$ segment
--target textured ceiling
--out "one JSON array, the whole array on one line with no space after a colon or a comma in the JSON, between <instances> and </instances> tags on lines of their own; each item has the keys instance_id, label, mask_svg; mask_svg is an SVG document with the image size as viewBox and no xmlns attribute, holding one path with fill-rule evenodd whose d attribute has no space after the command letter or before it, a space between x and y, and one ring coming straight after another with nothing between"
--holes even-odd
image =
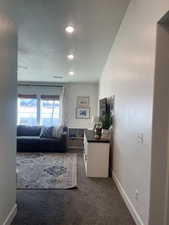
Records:
<instances>
[{"instance_id":1,"label":"textured ceiling","mask_svg":"<svg viewBox=\"0 0 169 225\"><path fill-rule=\"evenodd\" d=\"M114 39L119 27L122 18L130 0L18 0L17 24L18 26L18 49L18 81L25 81L58 82L97 82L101 74ZM71 35L66 34L64 30L65 26L71 24L75 27L75 32ZM73 61L69 62L66 57L69 52L74 52L75 58ZM67 74L71 70L75 71L75 76L72 77ZM57 76L61 78L53 78L53 76Z\"/></svg>"}]
</instances>

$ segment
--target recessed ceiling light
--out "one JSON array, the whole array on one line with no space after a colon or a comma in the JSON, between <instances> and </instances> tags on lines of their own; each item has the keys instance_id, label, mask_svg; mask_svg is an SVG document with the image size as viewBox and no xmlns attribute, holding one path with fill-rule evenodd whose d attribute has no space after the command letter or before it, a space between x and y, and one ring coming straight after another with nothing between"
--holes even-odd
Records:
<instances>
[{"instance_id":1,"label":"recessed ceiling light","mask_svg":"<svg viewBox=\"0 0 169 225\"><path fill-rule=\"evenodd\" d=\"M74 27L72 26L67 26L65 29L65 31L69 33L73 33L74 31Z\"/></svg>"},{"instance_id":2,"label":"recessed ceiling light","mask_svg":"<svg viewBox=\"0 0 169 225\"><path fill-rule=\"evenodd\" d=\"M67 54L67 58L70 60L73 60L74 59L74 55L73 54L69 54L68 56Z\"/></svg>"},{"instance_id":3,"label":"recessed ceiling light","mask_svg":"<svg viewBox=\"0 0 169 225\"><path fill-rule=\"evenodd\" d=\"M69 74L70 76L74 76L76 74L72 71L70 71Z\"/></svg>"}]
</instances>

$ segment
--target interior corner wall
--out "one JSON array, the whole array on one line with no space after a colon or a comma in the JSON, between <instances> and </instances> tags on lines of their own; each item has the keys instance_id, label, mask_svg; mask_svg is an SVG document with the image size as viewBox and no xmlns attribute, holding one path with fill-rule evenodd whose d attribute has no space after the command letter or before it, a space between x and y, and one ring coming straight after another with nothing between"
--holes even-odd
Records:
<instances>
[{"instance_id":1,"label":"interior corner wall","mask_svg":"<svg viewBox=\"0 0 169 225\"><path fill-rule=\"evenodd\" d=\"M70 84L65 84L64 87L64 105L63 109L64 113L64 121L66 125L70 128L90 128L91 126L91 117L97 115L97 113L98 107L97 109L98 103L98 84L96 83L72 83ZM89 98L90 115L90 119L77 119L76 117L77 97L79 96L88 96Z\"/></svg>"},{"instance_id":2,"label":"interior corner wall","mask_svg":"<svg viewBox=\"0 0 169 225\"><path fill-rule=\"evenodd\" d=\"M17 77L16 73L17 69L17 38L15 26L9 18L10 8L12 3L7 0L3 0L5 1L0 1L0 106L1 104L0 111L0 224L5 225L9 223L14 215L16 211L16 85ZM15 10L13 6L11 10Z\"/></svg>"},{"instance_id":3,"label":"interior corner wall","mask_svg":"<svg viewBox=\"0 0 169 225\"><path fill-rule=\"evenodd\" d=\"M115 120L114 143L114 150L113 173L122 191L130 209L134 216L136 223L140 225L149 225L150 192L151 160L152 125L153 103L153 91L154 79L155 59L156 37L156 31L157 23L162 16L169 10L169 4L168 0L131 0L111 50L100 81L99 88L99 98L115 95Z\"/></svg>"}]
</instances>

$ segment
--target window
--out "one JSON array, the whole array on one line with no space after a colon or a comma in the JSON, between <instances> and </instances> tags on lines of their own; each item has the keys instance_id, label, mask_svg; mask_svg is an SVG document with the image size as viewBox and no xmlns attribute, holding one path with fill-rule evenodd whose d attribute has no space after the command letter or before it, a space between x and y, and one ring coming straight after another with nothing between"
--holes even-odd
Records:
<instances>
[{"instance_id":1,"label":"window","mask_svg":"<svg viewBox=\"0 0 169 225\"><path fill-rule=\"evenodd\" d=\"M51 95L44 95L40 96L32 95L19 95L18 98L18 105L17 124L20 125L27 125L31 126L35 125L50 126L56 126L59 124L60 118L60 105L59 96Z\"/></svg>"},{"instance_id":2,"label":"window","mask_svg":"<svg viewBox=\"0 0 169 225\"><path fill-rule=\"evenodd\" d=\"M40 105L40 124L44 126L55 126L59 124L60 116L60 105L59 96L55 96L43 95L41 96Z\"/></svg>"},{"instance_id":3,"label":"window","mask_svg":"<svg viewBox=\"0 0 169 225\"><path fill-rule=\"evenodd\" d=\"M36 125L37 123L37 100L36 95L19 95L18 97L17 108L18 106L17 122L18 124L23 125Z\"/></svg>"}]
</instances>

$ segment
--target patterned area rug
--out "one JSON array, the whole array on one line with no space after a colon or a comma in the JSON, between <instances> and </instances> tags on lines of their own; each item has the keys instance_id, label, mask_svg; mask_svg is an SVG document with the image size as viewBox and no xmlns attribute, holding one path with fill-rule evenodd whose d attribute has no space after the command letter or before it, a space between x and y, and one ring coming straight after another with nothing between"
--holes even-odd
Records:
<instances>
[{"instance_id":1,"label":"patterned area rug","mask_svg":"<svg viewBox=\"0 0 169 225\"><path fill-rule=\"evenodd\" d=\"M77 187L77 153L55 153L51 154L35 153L17 153L17 159L16 157L17 167L17 189L68 189Z\"/></svg>"}]
</instances>

